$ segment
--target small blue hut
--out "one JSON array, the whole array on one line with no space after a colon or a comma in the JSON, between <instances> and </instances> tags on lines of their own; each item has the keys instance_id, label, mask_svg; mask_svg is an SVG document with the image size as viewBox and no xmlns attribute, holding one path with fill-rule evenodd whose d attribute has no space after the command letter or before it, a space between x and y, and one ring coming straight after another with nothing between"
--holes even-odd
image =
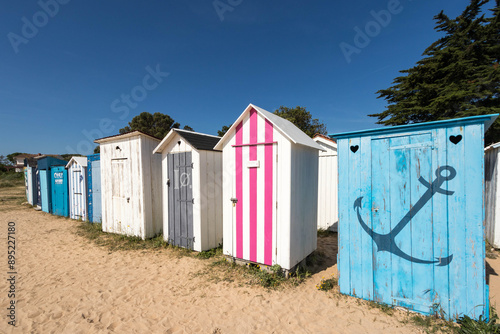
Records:
<instances>
[{"instance_id":1,"label":"small blue hut","mask_svg":"<svg viewBox=\"0 0 500 334\"><path fill-rule=\"evenodd\" d=\"M50 156L43 155L35 157L37 161L37 172L38 202L37 204L44 212L51 213L52 206L51 175L51 168L58 166L66 166L67 161L57 158Z\"/></svg>"},{"instance_id":2,"label":"small blue hut","mask_svg":"<svg viewBox=\"0 0 500 334\"><path fill-rule=\"evenodd\" d=\"M466 314L472 318L488 317L489 303L485 272L484 201L483 188L484 171L483 163L484 133L499 115L487 115L391 127L330 135L337 139L339 163L339 200L339 247L338 260L339 284L341 293L394 306L400 306L425 314L443 311L449 320Z\"/></svg>"}]
</instances>

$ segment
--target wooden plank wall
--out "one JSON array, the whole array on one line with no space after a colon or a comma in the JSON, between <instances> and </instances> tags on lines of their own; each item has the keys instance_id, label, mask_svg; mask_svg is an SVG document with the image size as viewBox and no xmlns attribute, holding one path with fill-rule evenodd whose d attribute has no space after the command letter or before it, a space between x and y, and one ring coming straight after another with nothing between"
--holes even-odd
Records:
<instances>
[{"instance_id":1,"label":"wooden plank wall","mask_svg":"<svg viewBox=\"0 0 500 334\"><path fill-rule=\"evenodd\" d=\"M347 191L339 193L339 250L338 263L340 292L347 294L391 305L403 306L425 314L432 314L436 309L444 311L447 317L455 318L465 314L476 319L488 312L488 290L485 282L483 168L483 138L484 124L467 124L412 132L338 139L339 165L339 188ZM440 174L442 178L451 174L449 167L456 171L456 175L443 182L440 189L454 193L435 193L411 219L409 224L397 233L390 248L385 249L361 226L360 221L365 222L368 229L381 236L391 233L398 223L425 195L429 188L421 180L431 183L438 179L436 174L441 167L447 167ZM461 141L453 143L450 138L461 137ZM439 262L452 255L450 263ZM403 257L397 250L409 255L411 259Z\"/></svg>"},{"instance_id":2,"label":"wooden plank wall","mask_svg":"<svg viewBox=\"0 0 500 334\"><path fill-rule=\"evenodd\" d=\"M319 151L318 201L318 229L332 229L333 231L337 231L338 226L338 178L337 149L320 141L316 141L327 151L325 152Z\"/></svg>"},{"instance_id":3,"label":"wooden plank wall","mask_svg":"<svg viewBox=\"0 0 500 334\"><path fill-rule=\"evenodd\" d=\"M498 185L500 174L500 169L498 165L500 152L500 148L491 148L485 152L485 208L486 210L485 215L486 237L490 244L496 248L500 248L500 211L500 193L498 190Z\"/></svg>"}]
</instances>

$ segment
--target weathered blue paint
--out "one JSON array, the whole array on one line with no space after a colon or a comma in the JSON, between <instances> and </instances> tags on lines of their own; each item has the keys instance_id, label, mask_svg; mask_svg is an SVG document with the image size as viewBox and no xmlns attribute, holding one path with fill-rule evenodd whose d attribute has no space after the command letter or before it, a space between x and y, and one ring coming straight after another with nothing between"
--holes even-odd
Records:
<instances>
[{"instance_id":1,"label":"weathered blue paint","mask_svg":"<svg viewBox=\"0 0 500 334\"><path fill-rule=\"evenodd\" d=\"M337 139L339 159L339 188L346 191L339 193L339 252L338 256L339 284L342 293L395 306L400 306L425 314L443 311L450 320L466 314L475 319L489 315L488 289L485 274L484 232L483 161L484 132L498 115L486 115L443 121L330 135Z\"/></svg>"},{"instance_id":2,"label":"weathered blue paint","mask_svg":"<svg viewBox=\"0 0 500 334\"><path fill-rule=\"evenodd\" d=\"M50 213L50 203L51 205L50 197L51 199L50 190L50 186L48 174L51 174L46 170L39 170L40 192L41 209L45 212Z\"/></svg>"},{"instance_id":3,"label":"weathered blue paint","mask_svg":"<svg viewBox=\"0 0 500 334\"><path fill-rule=\"evenodd\" d=\"M89 222L94 222L99 223L102 221L101 196L101 187L100 158L100 154L95 154L87 156L87 167L88 189L88 204Z\"/></svg>"},{"instance_id":4,"label":"weathered blue paint","mask_svg":"<svg viewBox=\"0 0 500 334\"><path fill-rule=\"evenodd\" d=\"M44 212L50 213L52 207L51 176L50 169L54 166L66 166L67 161L48 156L37 159L37 182L39 186L38 204Z\"/></svg>"},{"instance_id":5,"label":"weathered blue paint","mask_svg":"<svg viewBox=\"0 0 500 334\"><path fill-rule=\"evenodd\" d=\"M50 171L51 175L51 181L52 205L51 209L53 214L56 215L68 217L69 215L69 208L68 185L68 176L66 168L63 166L56 167L51 167Z\"/></svg>"}]
</instances>

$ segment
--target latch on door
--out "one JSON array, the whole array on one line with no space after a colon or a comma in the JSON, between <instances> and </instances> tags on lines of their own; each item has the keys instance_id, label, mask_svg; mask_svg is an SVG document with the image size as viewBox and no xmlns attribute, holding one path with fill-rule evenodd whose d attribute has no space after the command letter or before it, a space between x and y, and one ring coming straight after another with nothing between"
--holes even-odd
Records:
<instances>
[{"instance_id":1,"label":"latch on door","mask_svg":"<svg viewBox=\"0 0 500 334\"><path fill-rule=\"evenodd\" d=\"M234 208L235 206L238 201L238 199L233 197L234 198L229 199L232 201L233 205Z\"/></svg>"},{"instance_id":2,"label":"latch on door","mask_svg":"<svg viewBox=\"0 0 500 334\"><path fill-rule=\"evenodd\" d=\"M130 201L130 197L127 198L127 203L131 202Z\"/></svg>"}]
</instances>

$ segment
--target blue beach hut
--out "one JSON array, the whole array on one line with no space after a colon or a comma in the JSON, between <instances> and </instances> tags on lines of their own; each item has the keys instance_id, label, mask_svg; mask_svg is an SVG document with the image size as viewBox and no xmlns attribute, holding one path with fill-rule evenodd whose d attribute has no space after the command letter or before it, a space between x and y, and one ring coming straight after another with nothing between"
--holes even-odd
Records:
<instances>
[{"instance_id":1,"label":"blue beach hut","mask_svg":"<svg viewBox=\"0 0 500 334\"><path fill-rule=\"evenodd\" d=\"M51 173L51 169L56 166L66 166L67 161L57 158L50 156L43 155L35 158L37 161L37 171L36 171L38 194L38 202L37 204L44 212L51 213L52 208Z\"/></svg>"},{"instance_id":2,"label":"blue beach hut","mask_svg":"<svg viewBox=\"0 0 500 334\"><path fill-rule=\"evenodd\" d=\"M465 315L475 319L489 316L489 295L485 274L484 199L483 191L484 169L483 149L485 132L498 115L486 115L456 119L383 128L330 135L337 139L339 162L339 202L339 247L338 260L339 284L341 293L394 306L399 306L425 314L443 311L449 320Z\"/></svg>"},{"instance_id":3,"label":"blue beach hut","mask_svg":"<svg viewBox=\"0 0 500 334\"><path fill-rule=\"evenodd\" d=\"M88 190L88 216L89 222L94 223L102 223L101 184L100 154L94 154L87 156L87 168Z\"/></svg>"},{"instance_id":4,"label":"blue beach hut","mask_svg":"<svg viewBox=\"0 0 500 334\"><path fill-rule=\"evenodd\" d=\"M69 207L68 203L69 199L68 190L68 174L67 170L65 166L55 166L50 169L51 175L51 212L55 215L69 217Z\"/></svg>"}]
</instances>

